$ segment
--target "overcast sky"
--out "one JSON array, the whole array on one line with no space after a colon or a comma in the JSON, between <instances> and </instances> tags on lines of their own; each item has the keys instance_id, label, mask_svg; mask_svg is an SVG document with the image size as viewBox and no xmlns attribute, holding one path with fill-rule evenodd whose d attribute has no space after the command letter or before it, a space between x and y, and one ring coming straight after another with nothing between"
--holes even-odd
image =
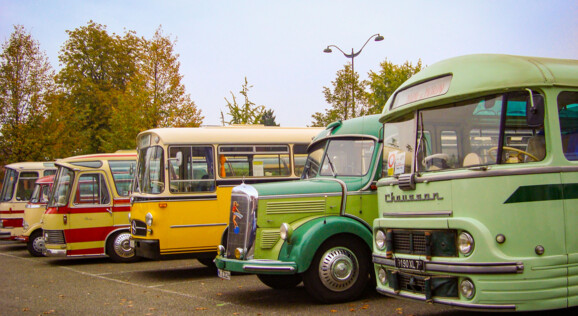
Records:
<instances>
[{"instance_id":1,"label":"overcast sky","mask_svg":"<svg viewBox=\"0 0 578 316\"><path fill-rule=\"evenodd\" d=\"M239 92L246 76L250 85L249 100L274 110L277 122L284 126L303 126L312 124L312 113L323 112L328 106L322 92L324 86L330 87L336 74L349 60L336 50L331 55L322 52L331 43L347 52L358 51L372 34L379 33L385 37L385 41L369 43L355 60L355 69L364 80L369 70L379 71L379 62L386 60L399 64L409 61L415 64L420 58L425 66L453 56L476 53L497 53L532 56L578 59L578 0L532 1L493 0L479 1L385 1L296 0L288 1L193 1L108 0L88 1L46 1L0 0L0 41L4 44L13 31L13 25L23 25L40 44L55 69L59 70L58 55L61 47L68 38L65 31L87 25L90 20L106 26L109 33L123 34L127 30L136 31L137 35L150 39L158 27L162 25L163 33L175 40L185 87L205 117L204 125L220 125L220 111L227 112L225 98L231 99L231 91L241 100Z\"/></svg>"}]
</instances>

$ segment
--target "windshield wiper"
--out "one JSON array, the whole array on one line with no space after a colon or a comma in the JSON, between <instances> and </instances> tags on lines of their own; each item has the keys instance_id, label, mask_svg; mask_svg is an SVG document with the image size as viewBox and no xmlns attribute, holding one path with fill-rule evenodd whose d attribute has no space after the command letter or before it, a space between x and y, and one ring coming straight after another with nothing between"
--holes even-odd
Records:
<instances>
[{"instance_id":1,"label":"windshield wiper","mask_svg":"<svg viewBox=\"0 0 578 316\"><path fill-rule=\"evenodd\" d=\"M335 168L329 156L330 155L326 155L327 160L331 169L332 176L335 178L336 176L337 178L337 175L335 171Z\"/></svg>"}]
</instances>

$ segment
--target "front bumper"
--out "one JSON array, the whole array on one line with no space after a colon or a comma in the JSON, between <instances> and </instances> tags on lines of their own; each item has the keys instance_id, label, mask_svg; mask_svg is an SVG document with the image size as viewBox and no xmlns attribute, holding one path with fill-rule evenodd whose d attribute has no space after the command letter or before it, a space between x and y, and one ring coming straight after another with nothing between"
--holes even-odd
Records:
<instances>
[{"instance_id":1,"label":"front bumper","mask_svg":"<svg viewBox=\"0 0 578 316\"><path fill-rule=\"evenodd\" d=\"M49 257L66 257L67 255L67 250L65 249L44 249L43 251L43 255Z\"/></svg>"},{"instance_id":2,"label":"front bumper","mask_svg":"<svg viewBox=\"0 0 578 316\"><path fill-rule=\"evenodd\" d=\"M132 247L134 247L136 256L150 259L157 260L161 259L160 250L159 240L152 240L136 239L132 238L130 242Z\"/></svg>"},{"instance_id":3,"label":"front bumper","mask_svg":"<svg viewBox=\"0 0 578 316\"><path fill-rule=\"evenodd\" d=\"M215 258L215 264L218 269L227 270L226 271L258 274L288 274L286 275L295 274L298 270L297 262L286 262L275 260L259 259L245 260L241 260L225 258L220 255Z\"/></svg>"}]
</instances>

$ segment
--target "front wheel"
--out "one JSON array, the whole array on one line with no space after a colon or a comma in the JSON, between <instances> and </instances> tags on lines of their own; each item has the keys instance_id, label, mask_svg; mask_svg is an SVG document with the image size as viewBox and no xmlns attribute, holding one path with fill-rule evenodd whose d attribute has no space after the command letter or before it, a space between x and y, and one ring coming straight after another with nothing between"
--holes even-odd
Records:
<instances>
[{"instance_id":1,"label":"front wheel","mask_svg":"<svg viewBox=\"0 0 578 316\"><path fill-rule=\"evenodd\" d=\"M107 242L107 253L111 259L115 262L123 262L125 263L138 261L139 257L137 257L134 248L130 246L130 233L125 231L114 234Z\"/></svg>"},{"instance_id":2,"label":"front wheel","mask_svg":"<svg viewBox=\"0 0 578 316\"><path fill-rule=\"evenodd\" d=\"M347 238L342 236L326 241L319 249L315 255L309 269L304 273L303 278L306 289L311 295L320 301L327 303L343 302L353 300L359 297L365 289L370 279L370 251L366 244L357 239Z\"/></svg>"},{"instance_id":3,"label":"front wheel","mask_svg":"<svg viewBox=\"0 0 578 316\"><path fill-rule=\"evenodd\" d=\"M272 275L258 274L257 276L261 282L270 287L274 289L289 289L294 288L301 283L303 279L301 275L297 274L291 275Z\"/></svg>"},{"instance_id":4,"label":"front wheel","mask_svg":"<svg viewBox=\"0 0 578 316\"><path fill-rule=\"evenodd\" d=\"M37 257L41 257L45 255L43 255L43 251L45 248L45 244L44 240L42 236L42 230L39 229L30 234L28 244L27 242L27 247L28 251L32 256Z\"/></svg>"}]
</instances>

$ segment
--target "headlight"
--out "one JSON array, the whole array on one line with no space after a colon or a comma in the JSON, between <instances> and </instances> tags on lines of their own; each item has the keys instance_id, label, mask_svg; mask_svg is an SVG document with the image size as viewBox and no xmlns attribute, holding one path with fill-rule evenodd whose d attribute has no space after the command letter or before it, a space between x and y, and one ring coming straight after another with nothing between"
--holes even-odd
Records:
<instances>
[{"instance_id":1,"label":"headlight","mask_svg":"<svg viewBox=\"0 0 578 316\"><path fill-rule=\"evenodd\" d=\"M224 246L223 245L219 245L218 248L218 255L223 256L223 258L226 254L226 250Z\"/></svg>"},{"instance_id":2,"label":"headlight","mask_svg":"<svg viewBox=\"0 0 578 316\"><path fill-rule=\"evenodd\" d=\"M458 248L460 252L461 253L465 255L470 255L474 248L474 240L472 236L468 233L466 232L461 232L458 238Z\"/></svg>"},{"instance_id":3,"label":"headlight","mask_svg":"<svg viewBox=\"0 0 578 316\"><path fill-rule=\"evenodd\" d=\"M280 235L281 239L288 241L290 241L291 236L293 232L293 228L288 224L287 223L283 223L280 228Z\"/></svg>"},{"instance_id":4,"label":"headlight","mask_svg":"<svg viewBox=\"0 0 578 316\"><path fill-rule=\"evenodd\" d=\"M471 299L474 297L475 291L475 287L472 281L468 279L464 279L460 284L460 292L463 297L467 299Z\"/></svg>"},{"instance_id":5,"label":"headlight","mask_svg":"<svg viewBox=\"0 0 578 316\"><path fill-rule=\"evenodd\" d=\"M384 250L386 247L386 235L384 231L380 229L379 231L378 229L375 235L375 241L376 245L379 250Z\"/></svg>"},{"instance_id":6,"label":"headlight","mask_svg":"<svg viewBox=\"0 0 578 316\"><path fill-rule=\"evenodd\" d=\"M145 217L145 222L147 226L152 226L153 222L153 217L151 213L147 213Z\"/></svg>"},{"instance_id":7,"label":"headlight","mask_svg":"<svg viewBox=\"0 0 578 316\"><path fill-rule=\"evenodd\" d=\"M384 268L380 268L378 272L378 278L381 284L385 285L387 282L387 273L385 269Z\"/></svg>"},{"instance_id":8,"label":"headlight","mask_svg":"<svg viewBox=\"0 0 578 316\"><path fill-rule=\"evenodd\" d=\"M235 255L236 259L240 259L238 260L244 259L245 252L244 249L240 248L236 248L235 251Z\"/></svg>"}]
</instances>

